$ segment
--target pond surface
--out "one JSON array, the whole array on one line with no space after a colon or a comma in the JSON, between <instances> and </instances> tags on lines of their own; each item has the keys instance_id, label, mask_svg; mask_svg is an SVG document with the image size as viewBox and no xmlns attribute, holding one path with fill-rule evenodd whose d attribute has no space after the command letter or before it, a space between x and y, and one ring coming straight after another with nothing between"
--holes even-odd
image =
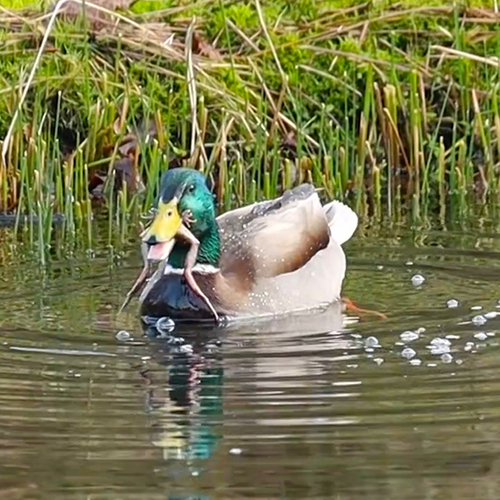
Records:
<instances>
[{"instance_id":1,"label":"pond surface","mask_svg":"<svg viewBox=\"0 0 500 500\"><path fill-rule=\"evenodd\" d=\"M332 498L341 499L497 499L500 485L500 337L500 234L495 224L484 224L482 229L408 231L398 228L359 230L346 247L349 265L344 293L360 307L382 311L388 318L331 309L321 315L223 331L181 329L159 339L145 334L134 301L120 318L116 312L141 265L137 249L125 252L117 265L104 249L94 256L52 261L43 274L29 258L17 265L18 254L5 246L0 253L0 493L3 498L98 499ZM121 329L132 335L128 342L115 339ZM418 274L426 279L419 287L412 278Z\"/></svg>"}]
</instances>

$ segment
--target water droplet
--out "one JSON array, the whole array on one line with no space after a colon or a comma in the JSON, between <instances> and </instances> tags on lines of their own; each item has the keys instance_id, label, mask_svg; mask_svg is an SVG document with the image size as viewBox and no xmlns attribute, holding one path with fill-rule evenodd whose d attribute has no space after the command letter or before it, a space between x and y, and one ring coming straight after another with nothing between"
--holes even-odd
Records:
<instances>
[{"instance_id":1,"label":"water droplet","mask_svg":"<svg viewBox=\"0 0 500 500\"><path fill-rule=\"evenodd\" d=\"M400 337L403 342L411 342L418 339L420 335L415 332L411 331L406 331L402 333L401 332Z\"/></svg>"},{"instance_id":2,"label":"water droplet","mask_svg":"<svg viewBox=\"0 0 500 500\"><path fill-rule=\"evenodd\" d=\"M162 335L167 335L171 333L175 328L175 322L170 318L166 317L162 317L156 322L155 327Z\"/></svg>"},{"instance_id":3,"label":"water droplet","mask_svg":"<svg viewBox=\"0 0 500 500\"><path fill-rule=\"evenodd\" d=\"M229 453L233 455L241 455L242 453L242 449L240 448L233 448L229 450Z\"/></svg>"},{"instance_id":4,"label":"water droplet","mask_svg":"<svg viewBox=\"0 0 500 500\"><path fill-rule=\"evenodd\" d=\"M487 319L482 315L476 315L471 320L474 325L479 326L484 325L487 321Z\"/></svg>"},{"instance_id":5,"label":"water droplet","mask_svg":"<svg viewBox=\"0 0 500 500\"><path fill-rule=\"evenodd\" d=\"M424 283L425 279L422 275L416 274L418 275L414 275L411 279L412 285L416 287L421 285Z\"/></svg>"},{"instance_id":6,"label":"water droplet","mask_svg":"<svg viewBox=\"0 0 500 500\"><path fill-rule=\"evenodd\" d=\"M500 313L496 311L492 311L484 314L484 317L487 319L493 319L500 315Z\"/></svg>"},{"instance_id":7,"label":"water droplet","mask_svg":"<svg viewBox=\"0 0 500 500\"><path fill-rule=\"evenodd\" d=\"M123 342L125 342L131 340L132 338L131 334L127 331L126 330L122 330L118 332L115 337L118 341Z\"/></svg>"},{"instance_id":8,"label":"water droplet","mask_svg":"<svg viewBox=\"0 0 500 500\"><path fill-rule=\"evenodd\" d=\"M453 359L452 355L450 353L446 353L441 356L441 361L444 363L451 363Z\"/></svg>"},{"instance_id":9,"label":"water droplet","mask_svg":"<svg viewBox=\"0 0 500 500\"><path fill-rule=\"evenodd\" d=\"M446 302L446 306L449 308L457 308L459 306L459 302L455 299L450 299Z\"/></svg>"},{"instance_id":10,"label":"water droplet","mask_svg":"<svg viewBox=\"0 0 500 500\"><path fill-rule=\"evenodd\" d=\"M193 347L189 344L184 344L179 347L179 352L186 354L192 354L194 350L193 351Z\"/></svg>"},{"instance_id":11,"label":"water droplet","mask_svg":"<svg viewBox=\"0 0 500 500\"><path fill-rule=\"evenodd\" d=\"M448 339L444 338L437 337L432 339L427 347L433 355L441 355L450 352L450 347L451 343Z\"/></svg>"},{"instance_id":12,"label":"water droplet","mask_svg":"<svg viewBox=\"0 0 500 500\"><path fill-rule=\"evenodd\" d=\"M417 359L412 359L408 362L413 366L420 366L422 362L420 359L416 358Z\"/></svg>"},{"instance_id":13,"label":"water droplet","mask_svg":"<svg viewBox=\"0 0 500 500\"><path fill-rule=\"evenodd\" d=\"M365 346L368 347L380 347L379 342L377 338L373 336L369 336L371 337L366 338L365 342Z\"/></svg>"},{"instance_id":14,"label":"water droplet","mask_svg":"<svg viewBox=\"0 0 500 500\"><path fill-rule=\"evenodd\" d=\"M406 348L402 350L401 355L404 358L409 360L415 357L416 355L417 354L415 350L411 348Z\"/></svg>"},{"instance_id":15,"label":"water droplet","mask_svg":"<svg viewBox=\"0 0 500 500\"><path fill-rule=\"evenodd\" d=\"M479 332L474 335L474 338L478 339L479 341L483 341L487 339L488 337L486 333L482 332Z\"/></svg>"},{"instance_id":16,"label":"water droplet","mask_svg":"<svg viewBox=\"0 0 500 500\"><path fill-rule=\"evenodd\" d=\"M435 346L436 345L445 345L450 346L451 344L451 343L448 339L444 338L436 337L430 341L430 344Z\"/></svg>"}]
</instances>

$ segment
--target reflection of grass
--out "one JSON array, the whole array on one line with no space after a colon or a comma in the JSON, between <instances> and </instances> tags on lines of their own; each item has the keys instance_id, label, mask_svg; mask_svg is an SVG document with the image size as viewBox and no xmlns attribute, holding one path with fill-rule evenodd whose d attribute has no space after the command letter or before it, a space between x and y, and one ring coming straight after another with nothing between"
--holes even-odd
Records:
<instances>
[{"instance_id":1,"label":"reflection of grass","mask_svg":"<svg viewBox=\"0 0 500 500\"><path fill-rule=\"evenodd\" d=\"M494 196L498 191L497 170L500 159L499 71L493 56L500 53L498 24L485 2L476 2L468 9L450 6L447 2L406 2L395 7L388 2L376 2L372 5L335 0L315 1L230 2L225 0L201 0L197 2L137 1L124 19L87 39L80 22L57 22L13 131L5 162L0 168L0 209L38 214L32 236L45 247L51 238L51 219L54 212L65 214L65 230L70 235L83 227L91 243L92 201L86 186L97 170L117 176L117 183L105 182L111 233L126 236L126 224L152 203L159 174L173 156L186 156L188 163L216 176L217 192L222 208L276 195L284 188L310 179L330 196L349 199L360 214L397 216L408 206L417 220L439 204L443 218L449 208L462 213L472 198ZM41 22L37 13L21 10L1 11L0 52L0 135L5 136L40 43ZM130 184L115 197L111 192L121 187L120 172L112 167L121 154L117 145L127 132L148 122L155 123L156 135L148 144L142 140L130 160L133 175L141 176L147 189L137 193ZM9 0L1 5L15 8L44 3ZM193 15L197 18L195 30L189 28ZM173 45L162 45L173 34ZM192 71L196 81L187 82Z\"/></svg>"}]
</instances>

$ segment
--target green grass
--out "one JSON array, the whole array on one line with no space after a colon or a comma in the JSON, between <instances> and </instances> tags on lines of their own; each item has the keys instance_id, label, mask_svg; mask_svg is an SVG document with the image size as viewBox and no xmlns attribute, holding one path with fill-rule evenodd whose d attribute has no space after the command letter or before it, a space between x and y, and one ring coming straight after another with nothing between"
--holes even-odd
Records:
<instances>
[{"instance_id":1,"label":"green grass","mask_svg":"<svg viewBox=\"0 0 500 500\"><path fill-rule=\"evenodd\" d=\"M52 214L64 214L63 232L71 237L83 236L91 247L95 217L108 218L110 245L116 238L125 239L155 197L159 176L173 158L183 156L187 164L199 168L215 179L220 209L278 195L283 189L307 180L315 183L325 196L347 200L362 217L422 220L434 213L444 217L467 212L472 202L496 202L499 193L500 137L500 68L494 57L500 57L500 19L489 1L468 2L467 7L437 1L363 4L338 0L262 1L201 0L197 2L138 1L129 12L121 12L117 26L89 35L84 28L92 17L71 21L57 20L25 101L20 104L21 93L41 44L43 31L40 13L44 2L3 1L0 16L0 136L5 137L15 111L20 110L7 151L6 162L0 166L0 211L36 215L29 234L32 242L46 248L53 242ZM118 146L126 134L150 122L155 123L156 135L147 143L142 133L131 171L143 180L144 191L113 182L120 174L115 163L123 156ZM105 190L106 203L97 208L86 186L98 170L108 174ZM196 16L195 38L190 42L190 22ZM173 33L173 46L161 45Z\"/></svg>"}]
</instances>

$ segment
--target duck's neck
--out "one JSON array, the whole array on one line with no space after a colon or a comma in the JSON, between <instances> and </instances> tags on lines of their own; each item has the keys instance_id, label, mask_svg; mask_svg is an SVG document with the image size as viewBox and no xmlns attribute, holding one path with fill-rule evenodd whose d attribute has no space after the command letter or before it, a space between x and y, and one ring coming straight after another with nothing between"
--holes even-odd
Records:
<instances>
[{"instance_id":1,"label":"duck's neck","mask_svg":"<svg viewBox=\"0 0 500 500\"><path fill-rule=\"evenodd\" d=\"M193 232L200 242L196 263L199 264L209 264L217 267L219 263L220 249L220 238L217 224L215 220L209 224L209 228L200 235L196 234ZM182 242L177 242L174 246L168 260L170 265L175 268L183 268L188 250L189 250L189 245Z\"/></svg>"}]
</instances>

